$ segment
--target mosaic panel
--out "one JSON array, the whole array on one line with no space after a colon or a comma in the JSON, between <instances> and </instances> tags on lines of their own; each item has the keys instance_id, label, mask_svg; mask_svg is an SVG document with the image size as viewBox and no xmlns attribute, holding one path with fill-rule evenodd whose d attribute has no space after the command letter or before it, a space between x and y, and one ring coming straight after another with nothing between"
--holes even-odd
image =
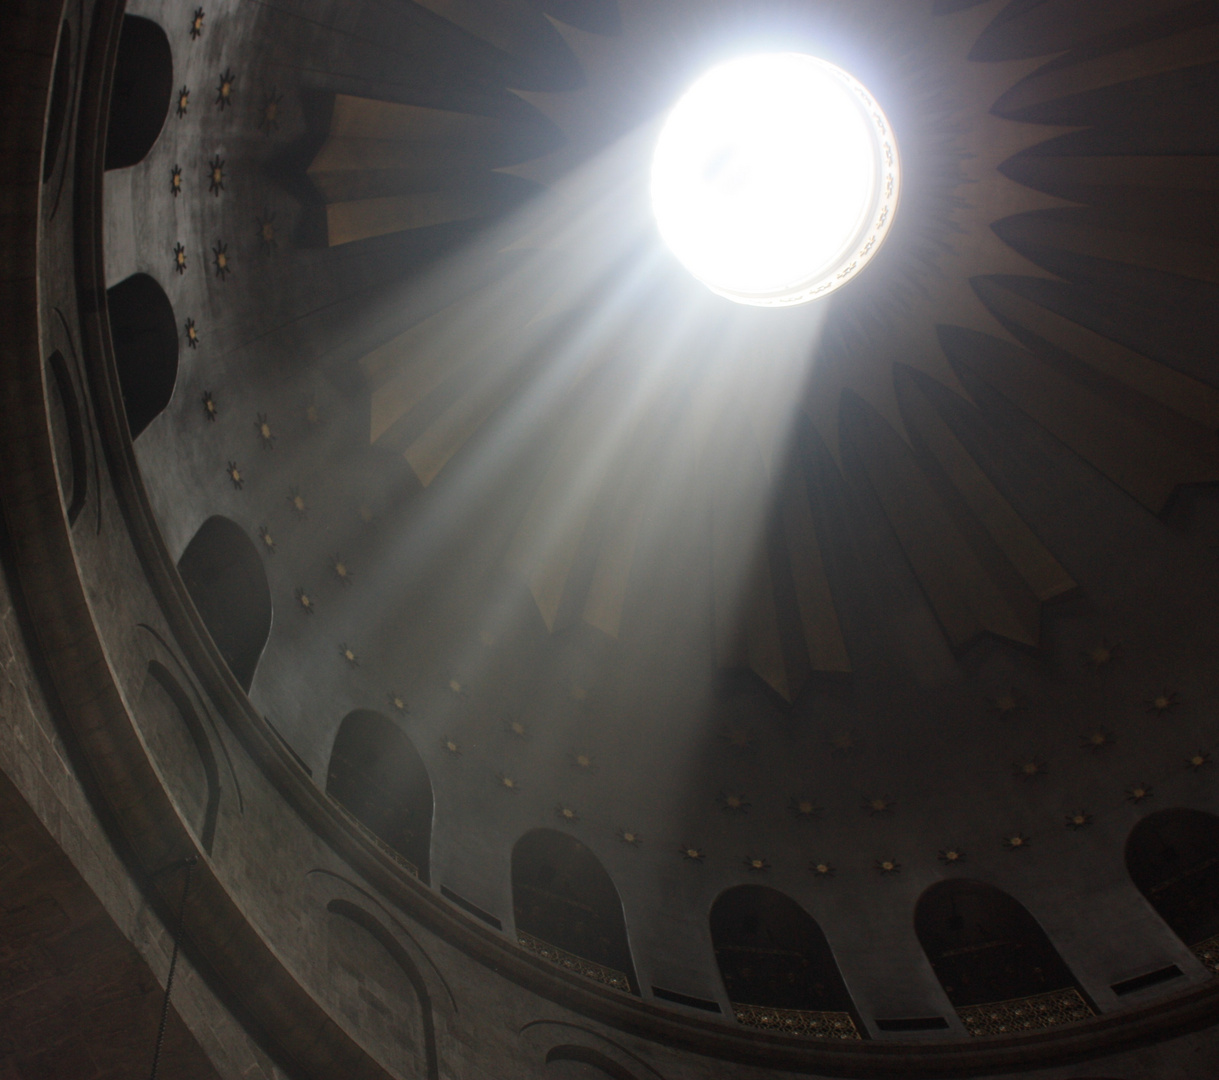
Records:
<instances>
[{"instance_id":1,"label":"mosaic panel","mask_svg":"<svg viewBox=\"0 0 1219 1080\"><path fill-rule=\"evenodd\" d=\"M971 1036L985 1036L1007 1034L1020 1031L1043 1029L1084 1020L1094 1015L1093 1010L1074 987L1043 994L1012 1000L958 1008L957 1012Z\"/></svg>"},{"instance_id":2,"label":"mosaic panel","mask_svg":"<svg viewBox=\"0 0 1219 1080\"><path fill-rule=\"evenodd\" d=\"M861 1036L850 1013L815 1011L775 1008L733 1003L733 1009L738 1022L748 1027L811 1038L846 1039L859 1040Z\"/></svg>"},{"instance_id":3,"label":"mosaic panel","mask_svg":"<svg viewBox=\"0 0 1219 1080\"><path fill-rule=\"evenodd\" d=\"M523 931L517 930L518 943L527 951L565 969L627 993L631 992L629 977L621 972L575 955L541 940Z\"/></svg>"}]
</instances>

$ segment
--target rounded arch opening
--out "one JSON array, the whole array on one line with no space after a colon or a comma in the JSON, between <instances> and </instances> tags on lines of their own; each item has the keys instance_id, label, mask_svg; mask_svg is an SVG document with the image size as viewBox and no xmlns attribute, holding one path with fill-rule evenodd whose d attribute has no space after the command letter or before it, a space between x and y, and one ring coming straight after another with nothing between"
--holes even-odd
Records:
<instances>
[{"instance_id":1,"label":"rounded arch opening","mask_svg":"<svg viewBox=\"0 0 1219 1080\"><path fill-rule=\"evenodd\" d=\"M589 848L571 836L550 829L537 829L523 835L513 847L511 873L515 924L519 943L526 949L565 968L626 992L639 993L619 894L607 871Z\"/></svg>"},{"instance_id":2,"label":"rounded arch opening","mask_svg":"<svg viewBox=\"0 0 1219 1080\"><path fill-rule=\"evenodd\" d=\"M1219 816L1198 810L1175 808L1156 812L1141 820L1131 831L1125 847L1126 866L1132 881L1160 916L1186 945L1213 971L1219 972Z\"/></svg>"},{"instance_id":3,"label":"rounded arch opening","mask_svg":"<svg viewBox=\"0 0 1219 1080\"><path fill-rule=\"evenodd\" d=\"M916 935L944 990L971 1035L988 1035L1043 1028L1085 1019L1095 1014L1091 1002L1041 926L1020 902L994 886L969 879L953 879L929 887L919 899L915 914Z\"/></svg>"},{"instance_id":4,"label":"rounded arch opening","mask_svg":"<svg viewBox=\"0 0 1219 1080\"><path fill-rule=\"evenodd\" d=\"M370 710L355 710L342 719L331 753L325 790L381 841L409 863L410 867L424 883L429 880L430 847L434 802L432 784L422 759L411 741L387 717Z\"/></svg>"},{"instance_id":5,"label":"rounded arch opening","mask_svg":"<svg viewBox=\"0 0 1219 1080\"><path fill-rule=\"evenodd\" d=\"M171 302L158 282L147 274L137 273L110 288L106 295L111 334L125 410L131 437L136 439L169 403L176 383L179 357L179 342L176 319Z\"/></svg>"},{"instance_id":6,"label":"rounded arch opening","mask_svg":"<svg viewBox=\"0 0 1219 1080\"><path fill-rule=\"evenodd\" d=\"M167 116L173 92L173 62L170 44L164 30L151 19L124 14L113 79L107 130L104 166L106 170L130 167L140 162L149 152L159 136Z\"/></svg>"},{"instance_id":7,"label":"rounded arch opening","mask_svg":"<svg viewBox=\"0 0 1219 1080\"><path fill-rule=\"evenodd\" d=\"M272 620L272 603L266 572L257 548L242 528L227 517L216 515L206 520L187 546L178 563L178 570L199 614L227 665L244 690L249 691L260 658L269 636Z\"/></svg>"},{"instance_id":8,"label":"rounded arch opening","mask_svg":"<svg viewBox=\"0 0 1219 1080\"><path fill-rule=\"evenodd\" d=\"M819 1037L859 1039L863 1029L857 1020L852 1000L824 933L815 919L790 897L774 889L756 885L742 885L727 890L716 899L710 914L710 931L721 978L738 1021L748 1025Z\"/></svg>"}]
</instances>

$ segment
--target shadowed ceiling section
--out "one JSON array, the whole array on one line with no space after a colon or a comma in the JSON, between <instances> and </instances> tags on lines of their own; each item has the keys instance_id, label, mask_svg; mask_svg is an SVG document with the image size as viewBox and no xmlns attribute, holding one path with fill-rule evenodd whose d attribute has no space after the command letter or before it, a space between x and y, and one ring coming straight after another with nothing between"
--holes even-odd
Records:
<instances>
[{"instance_id":1,"label":"shadowed ceiling section","mask_svg":"<svg viewBox=\"0 0 1219 1080\"><path fill-rule=\"evenodd\" d=\"M538 829L523 835L512 851L512 887L515 925L519 942L524 949L558 966L624 992L638 993L621 903L612 880L592 851L578 840L554 830Z\"/></svg>"},{"instance_id":2,"label":"shadowed ceiling section","mask_svg":"<svg viewBox=\"0 0 1219 1080\"><path fill-rule=\"evenodd\" d=\"M928 889L919 899L915 914L915 931L941 985L971 1035L982 1036L1051 1027L1087 1019L1095 1013L1080 986L1039 924L1017 900L989 884L965 879L942 881Z\"/></svg>"},{"instance_id":3,"label":"shadowed ceiling section","mask_svg":"<svg viewBox=\"0 0 1219 1080\"><path fill-rule=\"evenodd\" d=\"M430 848L434 798L426 767L412 744L391 720L370 710L355 710L342 720L330 756L326 791L393 852L408 862L410 870L426 883L429 879Z\"/></svg>"},{"instance_id":4,"label":"shadowed ceiling section","mask_svg":"<svg viewBox=\"0 0 1219 1080\"><path fill-rule=\"evenodd\" d=\"M105 169L129 168L142 161L158 138L167 116L173 89L173 62L169 42L163 29L152 20L132 15L124 15L111 94L105 157Z\"/></svg>"},{"instance_id":5,"label":"shadowed ceiling section","mask_svg":"<svg viewBox=\"0 0 1219 1080\"><path fill-rule=\"evenodd\" d=\"M1132 880L1160 916L1211 971L1219 973L1219 816L1192 809L1169 809L1149 815L1135 826L1126 843L1125 860Z\"/></svg>"},{"instance_id":6,"label":"shadowed ceiling section","mask_svg":"<svg viewBox=\"0 0 1219 1080\"><path fill-rule=\"evenodd\" d=\"M816 921L794 901L777 890L745 884L720 894L710 912L711 936L721 977L738 1021L746 1026L814 1038L861 1039L852 1001L825 936Z\"/></svg>"},{"instance_id":7,"label":"shadowed ceiling section","mask_svg":"<svg viewBox=\"0 0 1219 1080\"><path fill-rule=\"evenodd\" d=\"M170 402L176 383L179 359L179 337L173 307L160 284L148 274L138 273L111 287L106 293L111 333L126 415L132 438L137 438Z\"/></svg>"},{"instance_id":8,"label":"shadowed ceiling section","mask_svg":"<svg viewBox=\"0 0 1219 1080\"><path fill-rule=\"evenodd\" d=\"M271 629L272 605L269 586L263 562L252 541L240 526L226 517L215 515L206 520L188 544L178 563L178 570L195 606L223 659L242 688L248 692Z\"/></svg>"}]
</instances>

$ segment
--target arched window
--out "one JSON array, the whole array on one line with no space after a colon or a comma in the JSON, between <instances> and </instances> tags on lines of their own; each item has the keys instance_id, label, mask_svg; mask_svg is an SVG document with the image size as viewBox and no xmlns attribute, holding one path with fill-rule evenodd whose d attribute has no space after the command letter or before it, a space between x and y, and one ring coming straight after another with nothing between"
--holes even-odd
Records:
<instances>
[{"instance_id":1,"label":"arched window","mask_svg":"<svg viewBox=\"0 0 1219 1080\"><path fill-rule=\"evenodd\" d=\"M825 936L817 922L792 899L772 888L745 884L728 890L718 897L710 913L710 928L717 963L737 1020L749 1026L813 1037L859 1039L862 1026L856 1023L852 1001Z\"/></svg>"},{"instance_id":2,"label":"arched window","mask_svg":"<svg viewBox=\"0 0 1219 1080\"><path fill-rule=\"evenodd\" d=\"M206 520L187 546L178 563L178 570L198 612L226 663L241 686L248 692L271 629L272 607L269 586L261 557L250 538L236 523L222 516L213 516Z\"/></svg>"},{"instance_id":3,"label":"arched window","mask_svg":"<svg viewBox=\"0 0 1219 1080\"><path fill-rule=\"evenodd\" d=\"M131 437L135 439L166 406L172 396L178 370L179 340L173 307L161 286L150 275L138 273L111 287L107 294L108 311L117 368Z\"/></svg>"},{"instance_id":4,"label":"arched window","mask_svg":"<svg viewBox=\"0 0 1219 1080\"><path fill-rule=\"evenodd\" d=\"M954 878L932 886L919 898L915 915L916 934L944 990L971 1035L989 1035L1044 1028L1085 1019L1095 1014L1093 1007L1040 925L1020 903L996 887L975 881Z\"/></svg>"},{"instance_id":5,"label":"arched window","mask_svg":"<svg viewBox=\"0 0 1219 1080\"><path fill-rule=\"evenodd\" d=\"M173 91L173 62L169 41L163 29L150 19L124 14L112 86L104 166L107 170L134 166L148 154L160 133L167 115Z\"/></svg>"},{"instance_id":6,"label":"arched window","mask_svg":"<svg viewBox=\"0 0 1219 1080\"><path fill-rule=\"evenodd\" d=\"M1168 925L1212 971L1219 972L1219 816L1191 809L1168 809L1151 814L1136 824L1127 841L1125 853L1127 869L1134 883Z\"/></svg>"},{"instance_id":7,"label":"arched window","mask_svg":"<svg viewBox=\"0 0 1219 1080\"><path fill-rule=\"evenodd\" d=\"M512 852L512 884L514 912L518 941L524 948L560 966L626 992L638 993L620 898L610 877L594 854L579 840L555 830L537 829L522 836Z\"/></svg>"},{"instance_id":8,"label":"arched window","mask_svg":"<svg viewBox=\"0 0 1219 1080\"><path fill-rule=\"evenodd\" d=\"M377 838L406 861L421 880L428 882L430 842L433 813L433 792L426 768L417 750L394 723L377 712L356 709L342 720L331 753L326 790Z\"/></svg>"}]
</instances>

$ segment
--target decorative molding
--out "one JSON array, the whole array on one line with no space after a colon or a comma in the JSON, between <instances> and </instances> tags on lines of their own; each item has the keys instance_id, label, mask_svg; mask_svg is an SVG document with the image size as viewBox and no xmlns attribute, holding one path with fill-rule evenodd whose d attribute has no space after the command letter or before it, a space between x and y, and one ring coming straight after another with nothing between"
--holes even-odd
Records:
<instances>
[{"instance_id":1,"label":"decorative molding","mask_svg":"<svg viewBox=\"0 0 1219 1080\"><path fill-rule=\"evenodd\" d=\"M971 1036L986 1036L1010 1034L1014 1032L1044 1029L1086 1020L1096 1014L1075 987L1039 995L982 1005L957 1008L957 1013Z\"/></svg>"},{"instance_id":2,"label":"decorative molding","mask_svg":"<svg viewBox=\"0 0 1219 1080\"><path fill-rule=\"evenodd\" d=\"M860 1040L862 1037L850 1013L776 1008L733 1003L733 1010L738 1022L745 1026L808 1038Z\"/></svg>"},{"instance_id":3,"label":"decorative molding","mask_svg":"<svg viewBox=\"0 0 1219 1080\"><path fill-rule=\"evenodd\" d=\"M558 966L626 993L631 993L629 977L621 972L581 957L543 941L519 929L517 933L518 942L525 950Z\"/></svg>"}]
</instances>

